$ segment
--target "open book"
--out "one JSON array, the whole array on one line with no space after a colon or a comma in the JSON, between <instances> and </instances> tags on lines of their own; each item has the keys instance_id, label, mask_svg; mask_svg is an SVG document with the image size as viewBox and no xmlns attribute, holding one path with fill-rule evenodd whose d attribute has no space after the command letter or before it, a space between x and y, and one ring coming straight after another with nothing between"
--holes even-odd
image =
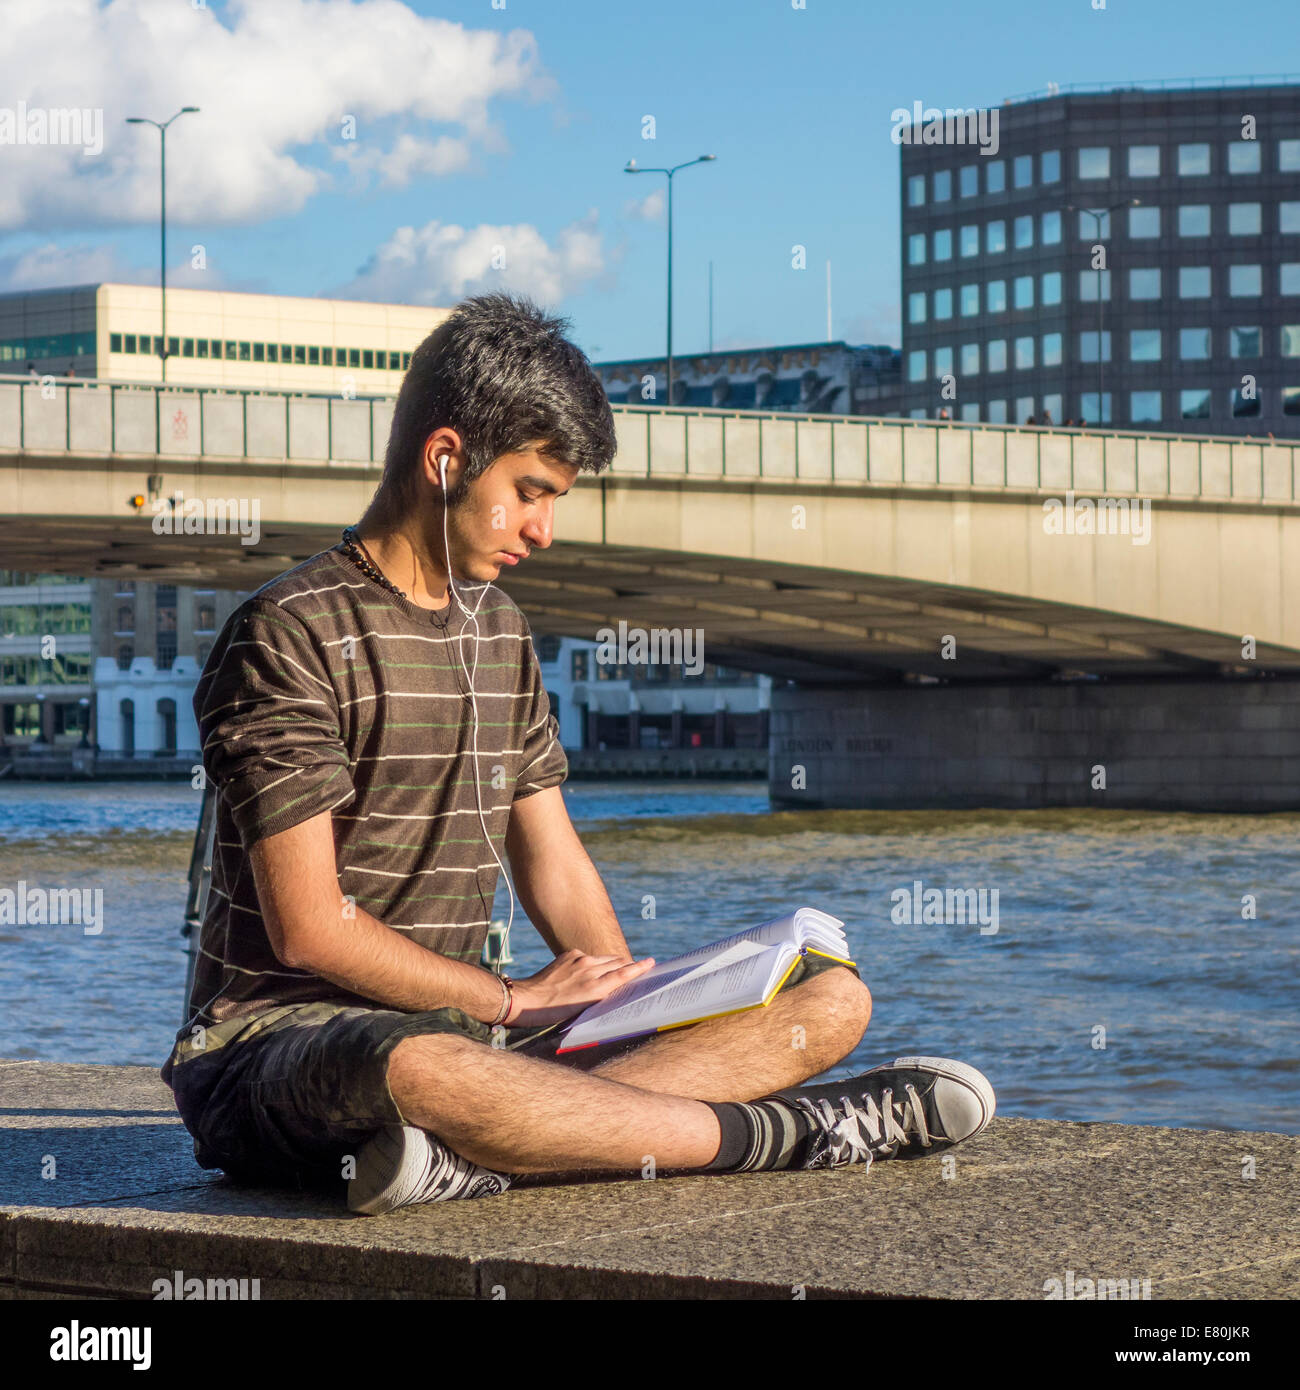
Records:
<instances>
[{"instance_id":1,"label":"open book","mask_svg":"<svg viewBox=\"0 0 1300 1390\"><path fill-rule=\"evenodd\" d=\"M794 912L661 963L582 1012L567 1026L559 1053L678 1027L770 1003L805 952L852 964L841 920L808 906Z\"/></svg>"}]
</instances>

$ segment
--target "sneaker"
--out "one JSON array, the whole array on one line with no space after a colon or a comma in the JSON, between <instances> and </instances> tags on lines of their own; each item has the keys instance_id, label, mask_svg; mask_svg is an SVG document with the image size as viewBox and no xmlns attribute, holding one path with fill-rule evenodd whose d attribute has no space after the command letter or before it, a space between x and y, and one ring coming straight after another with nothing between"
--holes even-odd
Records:
<instances>
[{"instance_id":1,"label":"sneaker","mask_svg":"<svg viewBox=\"0 0 1300 1390\"><path fill-rule=\"evenodd\" d=\"M410 1126L391 1126L379 1131L363 1146L357 1157L356 1174L348 1184L348 1208L356 1214L383 1215L406 1205L499 1194L511 1185L510 1177L481 1167L453 1152L424 1130Z\"/></svg>"},{"instance_id":2,"label":"sneaker","mask_svg":"<svg viewBox=\"0 0 1300 1390\"><path fill-rule=\"evenodd\" d=\"M951 1146L982 1132L995 1113L995 1095L987 1078L973 1067L951 1059L923 1056L901 1057L849 1080L792 1088L775 1094L796 1104L812 1121L813 1133L805 1168L838 1168L857 1162L869 1165L876 1158L916 1158Z\"/></svg>"}]
</instances>

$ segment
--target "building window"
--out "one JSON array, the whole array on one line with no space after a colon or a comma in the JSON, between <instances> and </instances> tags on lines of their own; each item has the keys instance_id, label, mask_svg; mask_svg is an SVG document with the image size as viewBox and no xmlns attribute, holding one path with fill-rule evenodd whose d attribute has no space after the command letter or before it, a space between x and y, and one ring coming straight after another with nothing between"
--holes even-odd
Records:
<instances>
[{"instance_id":1,"label":"building window","mask_svg":"<svg viewBox=\"0 0 1300 1390\"><path fill-rule=\"evenodd\" d=\"M1032 275L1016 277L1013 283L1013 303L1015 309L1020 310L1034 308L1034 279Z\"/></svg>"},{"instance_id":2,"label":"building window","mask_svg":"<svg viewBox=\"0 0 1300 1390\"><path fill-rule=\"evenodd\" d=\"M195 339L186 337L182 341L182 356L188 358L193 358L195 354Z\"/></svg>"},{"instance_id":3,"label":"building window","mask_svg":"<svg viewBox=\"0 0 1300 1390\"><path fill-rule=\"evenodd\" d=\"M990 161L986 167L986 193L991 194L1001 193L1005 191L1006 183L1006 167L1005 160L996 159Z\"/></svg>"},{"instance_id":4,"label":"building window","mask_svg":"<svg viewBox=\"0 0 1300 1390\"><path fill-rule=\"evenodd\" d=\"M1007 419L1007 404L1005 400L997 400L986 403L986 419L991 423L1005 424Z\"/></svg>"},{"instance_id":5,"label":"building window","mask_svg":"<svg viewBox=\"0 0 1300 1390\"><path fill-rule=\"evenodd\" d=\"M1042 212L1041 219L1040 240L1042 245L1050 245L1059 244L1061 240L1061 215L1059 211Z\"/></svg>"},{"instance_id":6,"label":"building window","mask_svg":"<svg viewBox=\"0 0 1300 1390\"><path fill-rule=\"evenodd\" d=\"M907 182L908 196L908 206L915 207L923 206L925 202L926 179L924 174L917 174L909 177Z\"/></svg>"},{"instance_id":7,"label":"building window","mask_svg":"<svg viewBox=\"0 0 1300 1390\"><path fill-rule=\"evenodd\" d=\"M953 293L951 287L934 290L934 320L944 320L951 319L953 310Z\"/></svg>"},{"instance_id":8,"label":"building window","mask_svg":"<svg viewBox=\"0 0 1300 1390\"><path fill-rule=\"evenodd\" d=\"M954 354L952 346L942 346L934 349L933 371L935 378L952 375Z\"/></svg>"},{"instance_id":9,"label":"building window","mask_svg":"<svg viewBox=\"0 0 1300 1390\"><path fill-rule=\"evenodd\" d=\"M1257 389L1252 386L1248 391L1246 387L1240 386L1229 389L1229 400L1232 417L1245 417L1256 416L1260 414L1260 401Z\"/></svg>"},{"instance_id":10,"label":"building window","mask_svg":"<svg viewBox=\"0 0 1300 1390\"><path fill-rule=\"evenodd\" d=\"M1080 361L1086 363L1097 363L1098 359L1097 353L1098 333L1094 331L1084 331L1079 334L1080 344ZM1102 361L1111 361L1111 333L1108 329L1101 333L1102 353Z\"/></svg>"},{"instance_id":11,"label":"building window","mask_svg":"<svg viewBox=\"0 0 1300 1390\"><path fill-rule=\"evenodd\" d=\"M1281 356L1290 358L1300 356L1300 325L1290 325L1281 327Z\"/></svg>"},{"instance_id":12,"label":"building window","mask_svg":"<svg viewBox=\"0 0 1300 1390\"><path fill-rule=\"evenodd\" d=\"M1257 203L1233 203L1228 206L1228 234L1235 236L1260 234L1262 230L1262 204Z\"/></svg>"},{"instance_id":13,"label":"building window","mask_svg":"<svg viewBox=\"0 0 1300 1390\"><path fill-rule=\"evenodd\" d=\"M967 284L960 287L960 314L964 317L976 316L979 312L980 297L978 284Z\"/></svg>"},{"instance_id":14,"label":"building window","mask_svg":"<svg viewBox=\"0 0 1300 1390\"><path fill-rule=\"evenodd\" d=\"M977 256L979 252L980 237L978 224L969 224L961 227L959 240L960 246L960 254L962 258Z\"/></svg>"},{"instance_id":15,"label":"building window","mask_svg":"<svg viewBox=\"0 0 1300 1390\"><path fill-rule=\"evenodd\" d=\"M1234 265L1229 267L1229 297L1259 297L1262 293L1262 267L1258 265Z\"/></svg>"},{"instance_id":16,"label":"building window","mask_svg":"<svg viewBox=\"0 0 1300 1390\"><path fill-rule=\"evenodd\" d=\"M110 333L110 352L114 352L118 353L122 352L122 333Z\"/></svg>"},{"instance_id":17,"label":"building window","mask_svg":"<svg viewBox=\"0 0 1300 1390\"><path fill-rule=\"evenodd\" d=\"M1300 263L1284 263L1280 265L1279 284L1279 290L1282 295L1300 295Z\"/></svg>"},{"instance_id":18,"label":"building window","mask_svg":"<svg viewBox=\"0 0 1300 1390\"><path fill-rule=\"evenodd\" d=\"M1291 387L1284 387L1282 391L1282 414L1289 416L1295 416L1300 415L1300 385Z\"/></svg>"},{"instance_id":19,"label":"building window","mask_svg":"<svg viewBox=\"0 0 1300 1390\"><path fill-rule=\"evenodd\" d=\"M1160 237L1160 207L1134 207L1129 209L1129 238L1134 239L1143 239Z\"/></svg>"},{"instance_id":20,"label":"building window","mask_svg":"<svg viewBox=\"0 0 1300 1390\"><path fill-rule=\"evenodd\" d=\"M136 591L136 585L134 580L118 580L115 592L115 596L134 596Z\"/></svg>"},{"instance_id":21,"label":"building window","mask_svg":"<svg viewBox=\"0 0 1300 1390\"><path fill-rule=\"evenodd\" d=\"M1014 218L1013 227L1014 248L1019 249L1026 249L1032 247L1034 243L1034 218L1031 214Z\"/></svg>"},{"instance_id":22,"label":"building window","mask_svg":"<svg viewBox=\"0 0 1300 1390\"><path fill-rule=\"evenodd\" d=\"M308 365L320 365L320 350L319 346L313 345L309 345L307 349L308 359Z\"/></svg>"},{"instance_id":23,"label":"building window","mask_svg":"<svg viewBox=\"0 0 1300 1390\"><path fill-rule=\"evenodd\" d=\"M1289 172L1300 171L1300 139L1283 139L1278 141L1278 171Z\"/></svg>"},{"instance_id":24,"label":"building window","mask_svg":"<svg viewBox=\"0 0 1300 1390\"><path fill-rule=\"evenodd\" d=\"M1261 354L1262 329L1258 327L1234 327L1229 329L1229 348L1231 358L1258 358Z\"/></svg>"},{"instance_id":25,"label":"building window","mask_svg":"<svg viewBox=\"0 0 1300 1390\"><path fill-rule=\"evenodd\" d=\"M412 353L408 351L402 354L401 363L402 361L402 370L405 370L409 369Z\"/></svg>"},{"instance_id":26,"label":"building window","mask_svg":"<svg viewBox=\"0 0 1300 1390\"><path fill-rule=\"evenodd\" d=\"M1061 176L1061 159L1059 150L1043 151L1040 157L1040 179L1043 184L1048 184L1058 182Z\"/></svg>"},{"instance_id":27,"label":"building window","mask_svg":"<svg viewBox=\"0 0 1300 1390\"><path fill-rule=\"evenodd\" d=\"M1229 175L1260 173L1261 168L1261 158L1259 142L1253 140L1241 140L1228 143L1227 148L1227 164Z\"/></svg>"},{"instance_id":28,"label":"building window","mask_svg":"<svg viewBox=\"0 0 1300 1390\"><path fill-rule=\"evenodd\" d=\"M1109 300L1111 296L1111 270L1079 270L1079 298L1080 302L1096 303L1098 299L1098 283L1100 278L1100 297L1104 300Z\"/></svg>"},{"instance_id":29,"label":"building window","mask_svg":"<svg viewBox=\"0 0 1300 1390\"><path fill-rule=\"evenodd\" d=\"M1084 392L1080 398L1080 424L1089 423L1111 423L1111 392L1106 392L1102 394L1100 410L1098 408L1098 397L1096 392Z\"/></svg>"},{"instance_id":30,"label":"building window","mask_svg":"<svg viewBox=\"0 0 1300 1390\"><path fill-rule=\"evenodd\" d=\"M123 337L123 352L127 354L136 354L136 336L133 334L125 334Z\"/></svg>"},{"instance_id":31,"label":"building window","mask_svg":"<svg viewBox=\"0 0 1300 1390\"><path fill-rule=\"evenodd\" d=\"M1078 150L1078 178L1083 179L1105 179L1110 177L1110 151L1108 147L1083 147Z\"/></svg>"},{"instance_id":32,"label":"building window","mask_svg":"<svg viewBox=\"0 0 1300 1390\"><path fill-rule=\"evenodd\" d=\"M1211 414L1211 393L1209 389L1193 388L1180 391L1180 414L1182 419L1209 419Z\"/></svg>"},{"instance_id":33,"label":"building window","mask_svg":"<svg viewBox=\"0 0 1300 1390\"><path fill-rule=\"evenodd\" d=\"M964 198L977 196L979 190L978 165L971 164L961 168L959 176L959 197Z\"/></svg>"},{"instance_id":34,"label":"building window","mask_svg":"<svg viewBox=\"0 0 1300 1390\"><path fill-rule=\"evenodd\" d=\"M951 171L944 170L934 172L932 181L933 195L933 201L937 203L951 200L952 192Z\"/></svg>"},{"instance_id":35,"label":"building window","mask_svg":"<svg viewBox=\"0 0 1300 1390\"><path fill-rule=\"evenodd\" d=\"M1130 422L1135 424L1160 422L1161 416L1161 391L1146 390L1130 392Z\"/></svg>"},{"instance_id":36,"label":"building window","mask_svg":"<svg viewBox=\"0 0 1300 1390\"><path fill-rule=\"evenodd\" d=\"M1003 339L989 340L986 346L986 371L991 372L1001 372L1007 369L1007 341Z\"/></svg>"},{"instance_id":37,"label":"building window","mask_svg":"<svg viewBox=\"0 0 1300 1390\"><path fill-rule=\"evenodd\" d=\"M1294 201L1285 201L1278 204L1279 214L1279 232L1286 234L1300 233L1300 202Z\"/></svg>"},{"instance_id":38,"label":"building window","mask_svg":"<svg viewBox=\"0 0 1300 1390\"><path fill-rule=\"evenodd\" d=\"M915 350L908 353L908 381L913 382L920 382L925 380L927 374L926 370L927 354L924 350Z\"/></svg>"},{"instance_id":39,"label":"building window","mask_svg":"<svg viewBox=\"0 0 1300 1390\"><path fill-rule=\"evenodd\" d=\"M1043 416L1042 423L1047 424L1060 421L1062 413L1062 396L1058 393L1050 393L1042 396Z\"/></svg>"},{"instance_id":40,"label":"building window","mask_svg":"<svg viewBox=\"0 0 1300 1390\"><path fill-rule=\"evenodd\" d=\"M557 636L548 634L540 637L537 646L538 661L543 664L549 664L555 662L559 657L561 650L561 639Z\"/></svg>"},{"instance_id":41,"label":"building window","mask_svg":"<svg viewBox=\"0 0 1300 1390\"><path fill-rule=\"evenodd\" d=\"M1062 277L1060 272L1046 272L1041 277L1041 297L1040 301L1043 306L1059 305L1062 301Z\"/></svg>"},{"instance_id":42,"label":"building window","mask_svg":"<svg viewBox=\"0 0 1300 1390\"><path fill-rule=\"evenodd\" d=\"M589 662L590 652L585 649L579 649L571 652L571 677L574 682L585 681L589 678Z\"/></svg>"},{"instance_id":43,"label":"building window","mask_svg":"<svg viewBox=\"0 0 1300 1390\"><path fill-rule=\"evenodd\" d=\"M1157 268L1130 269L1129 276L1129 300L1158 300L1161 294L1161 271Z\"/></svg>"},{"instance_id":44,"label":"building window","mask_svg":"<svg viewBox=\"0 0 1300 1390\"><path fill-rule=\"evenodd\" d=\"M1139 178L1158 177L1160 173L1160 147L1156 145L1139 145L1128 148L1128 173L1130 178Z\"/></svg>"},{"instance_id":45,"label":"building window","mask_svg":"<svg viewBox=\"0 0 1300 1390\"><path fill-rule=\"evenodd\" d=\"M926 319L926 308L927 296L925 291L909 293L908 297L909 313L909 323L923 323Z\"/></svg>"},{"instance_id":46,"label":"building window","mask_svg":"<svg viewBox=\"0 0 1300 1390\"><path fill-rule=\"evenodd\" d=\"M1184 299L1209 298L1211 290L1211 272L1209 266L1184 266L1179 268L1179 298Z\"/></svg>"},{"instance_id":47,"label":"building window","mask_svg":"<svg viewBox=\"0 0 1300 1390\"><path fill-rule=\"evenodd\" d=\"M1179 329L1179 352L1180 360L1188 361L1195 360L1208 360L1210 356L1211 338L1211 330L1207 327L1193 327Z\"/></svg>"},{"instance_id":48,"label":"building window","mask_svg":"<svg viewBox=\"0 0 1300 1390\"><path fill-rule=\"evenodd\" d=\"M1014 339L1014 365L1017 370L1028 370L1034 368L1035 350L1035 344L1033 336L1025 336Z\"/></svg>"},{"instance_id":49,"label":"building window","mask_svg":"<svg viewBox=\"0 0 1300 1390\"><path fill-rule=\"evenodd\" d=\"M1063 335L1059 332L1043 334L1041 349L1041 366L1046 367L1061 366L1063 358Z\"/></svg>"},{"instance_id":50,"label":"building window","mask_svg":"<svg viewBox=\"0 0 1300 1390\"><path fill-rule=\"evenodd\" d=\"M117 664L119 669L123 671L128 671L134 659L134 647L129 644L123 644L118 647L117 654Z\"/></svg>"},{"instance_id":51,"label":"building window","mask_svg":"<svg viewBox=\"0 0 1300 1390\"><path fill-rule=\"evenodd\" d=\"M1158 362L1161 358L1161 329L1132 329L1129 335L1129 358L1131 362Z\"/></svg>"},{"instance_id":52,"label":"building window","mask_svg":"<svg viewBox=\"0 0 1300 1390\"><path fill-rule=\"evenodd\" d=\"M119 633L130 633L135 631L134 610L131 605L120 605L117 611L117 622L115 631Z\"/></svg>"},{"instance_id":53,"label":"building window","mask_svg":"<svg viewBox=\"0 0 1300 1390\"><path fill-rule=\"evenodd\" d=\"M225 342L224 355L224 360L237 360L238 343L232 339Z\"/></svg>"},{"instance_id":54,"label":"building window","mask_svg":"<svg viewBox=\"0 0 1300 1390\"><path fill-rule=\"evenodd\" d=\"M253 344L253 360L256 362L261 362L265 360L265 355L266 345L260 341Z\"/></svg>"},{"instance_id":55,"label":"building window","mask_svg":"<svg viewBox=\"0 0 1300 1390\"><path fill-rule=\"evenodd\" d=\"M978 344L963 344L960 349L960 370L963 376L970 376L977 375L980 370L980 352Z\"/></svg>"},{"instance_id":56,"label":"building window","mask_svg":"<svg viewBox=\"0 0 1300 1390\"><path fill-rule=\"evenodd\" d=\"M941 261L947 261L952 259L952 234L951 229L936 229L933 235L933 258L936 262Z\"/></svg>"},{"instance_id":57,"label":"building window","mask_svg":"<svg viewBox=\"0 0 1300 1390\"><path fill-rule=\"evenodd\" d=\"M1106 210L1091 211L1079 209L1078 234L1080 238L1085 240L1108 239L1110 235L1110 212Z\"/></svg>"},{"instance_id":58,"label":"building window","mask_svg":"<svg viewBox=\"0 0 1300 1390\"><path fill-rule=\"evenodd\" d=\"M1005 221L999 219L988 223L986 227L986 253L993 254L1005 252L1006 248L1006 226Z\"/></svg>"},{"instance_id":59,"label":"building window","mask_svg":"<svg viewBox=\"0 0 1300 1390\"><path fill-rule=\"evenodd\" d=\"M926 255L927 239L924 233L915 233L908 236L908 265L923 265L926 261Z\"/></svg>"},{"instance_id":60,"label":"building window","mask_svg":"<svg viewBox=\"0 0 1300 1390\"><path fill-rule=\"evenodd\" d=\"M959 417L962 422L973 423L978 422L980 408L978 403L962 403L959 409Z\"/></svg>"},{"instance_id":61,"label":"building window","mask_svg":"<svg viewBox=\"0 0 1300 1390\"><path fill-rule=\"evenodd\" d=\"M1000 313L1005 312L1007 307L1006 286L1006 281L1001 279L988 282L986 286L986 313Z\"/></svg>"},{"instance_id":62,"label":"building window","mask_svg":"<svg viewBox=\"0 0 1300 1390\"><path fill-rule=\"evenodd\" d=\"M1210 174L1210 145L1206 143L1186 143L1178 145L1178 175L1183 176L1204 176Z\"/></svg>"},{"instance_id":63,"label":"building window","mask_svg":"<svg viewBox=\"0 0 1300 1390\"><path fill-rule=\"evenodd\" d=\"M1034 412L1034 396L1026 396L1015 399L1015 419L1021 423L1028 423Z\"/></svg>"},{"instance_id":64,"label":"building window","mask_svg":"<svg viewBox=\"0 0 1300 1390\"><path fill-rule=\"evenodd\" d=\"M1211 232L1211 207L1205 203L1194 205L1181 205L1178 210L1178 233L1180 237L1194 237L1209 236Z\"/></svg>"},{"instance_id":65,"label":"building window","mask_svg":"<svg viewBox=\"0 0 1300 1390\"><path fill-rule=\"evenodd\" d=\"M198 607L196 618L196 631L204 632L215 630L215 607L205 604Z\"/></svg>"},{"instance_id":66,"label":"building window","mask_svg":"<svg viewBox=\"0 0 1300 1390\"><path fill-rule=\"evenodd\" d=\"M1032 186L1033 180L1033 160L1032 155L1023 155L1015 158L1013 162L1013 182L1015 188L1023 188Z\"/></svg>"}]
</instances>

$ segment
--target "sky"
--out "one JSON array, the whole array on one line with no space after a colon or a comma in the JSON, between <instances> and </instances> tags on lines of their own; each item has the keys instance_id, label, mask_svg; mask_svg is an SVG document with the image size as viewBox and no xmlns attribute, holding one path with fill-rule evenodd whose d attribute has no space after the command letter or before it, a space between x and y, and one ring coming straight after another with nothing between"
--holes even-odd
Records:
<instances>
[{"instance_id":1,"label":"sky","mask_svg":"<svg viewBox=\"0 0 1300 1390\"><path fill-rule=\"evenodd\" d=\"M84 0L5 1L0 29L0 107L102 109L102 149L0 143L0 291L111 280L158 283L159 134L126 116L164 120L186 104L200 107L168 129L168 285L448 306L497 287L522 291L570 320L573 339L596 361L663 353L667 283L665 177L622 172L628 160L661 168L716 155L674 176L674 352L817 342L827 339L827 261L831 264L831 338L899 344L899 148L891 141L891 111L914 104L975 107L1059 85L1300 73L1296 0L984 0L689 0Z\"/></svg>"}]
</instances>

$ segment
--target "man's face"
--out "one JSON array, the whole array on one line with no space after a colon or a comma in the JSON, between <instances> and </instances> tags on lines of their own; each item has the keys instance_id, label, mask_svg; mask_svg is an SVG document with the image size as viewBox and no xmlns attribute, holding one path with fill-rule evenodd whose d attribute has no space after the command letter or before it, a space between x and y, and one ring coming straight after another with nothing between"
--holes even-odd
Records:
<instances>
[{"instance_id":1,"label":"man's face","mask_svg":"<svg viewBox=\"0 0 1300 1390\"><path fill-rule=\"evenodd\" d=\"M477 583L494 580L500 573L514 569L533 549L550 547L553 537L553 516L556 499L572 488L579 468L541 456L532 445L523 451L500 456L476 479L469 483L460 500L454 500L447 512L448 539L455 575Z\"/></svg>"}]
</instances>

